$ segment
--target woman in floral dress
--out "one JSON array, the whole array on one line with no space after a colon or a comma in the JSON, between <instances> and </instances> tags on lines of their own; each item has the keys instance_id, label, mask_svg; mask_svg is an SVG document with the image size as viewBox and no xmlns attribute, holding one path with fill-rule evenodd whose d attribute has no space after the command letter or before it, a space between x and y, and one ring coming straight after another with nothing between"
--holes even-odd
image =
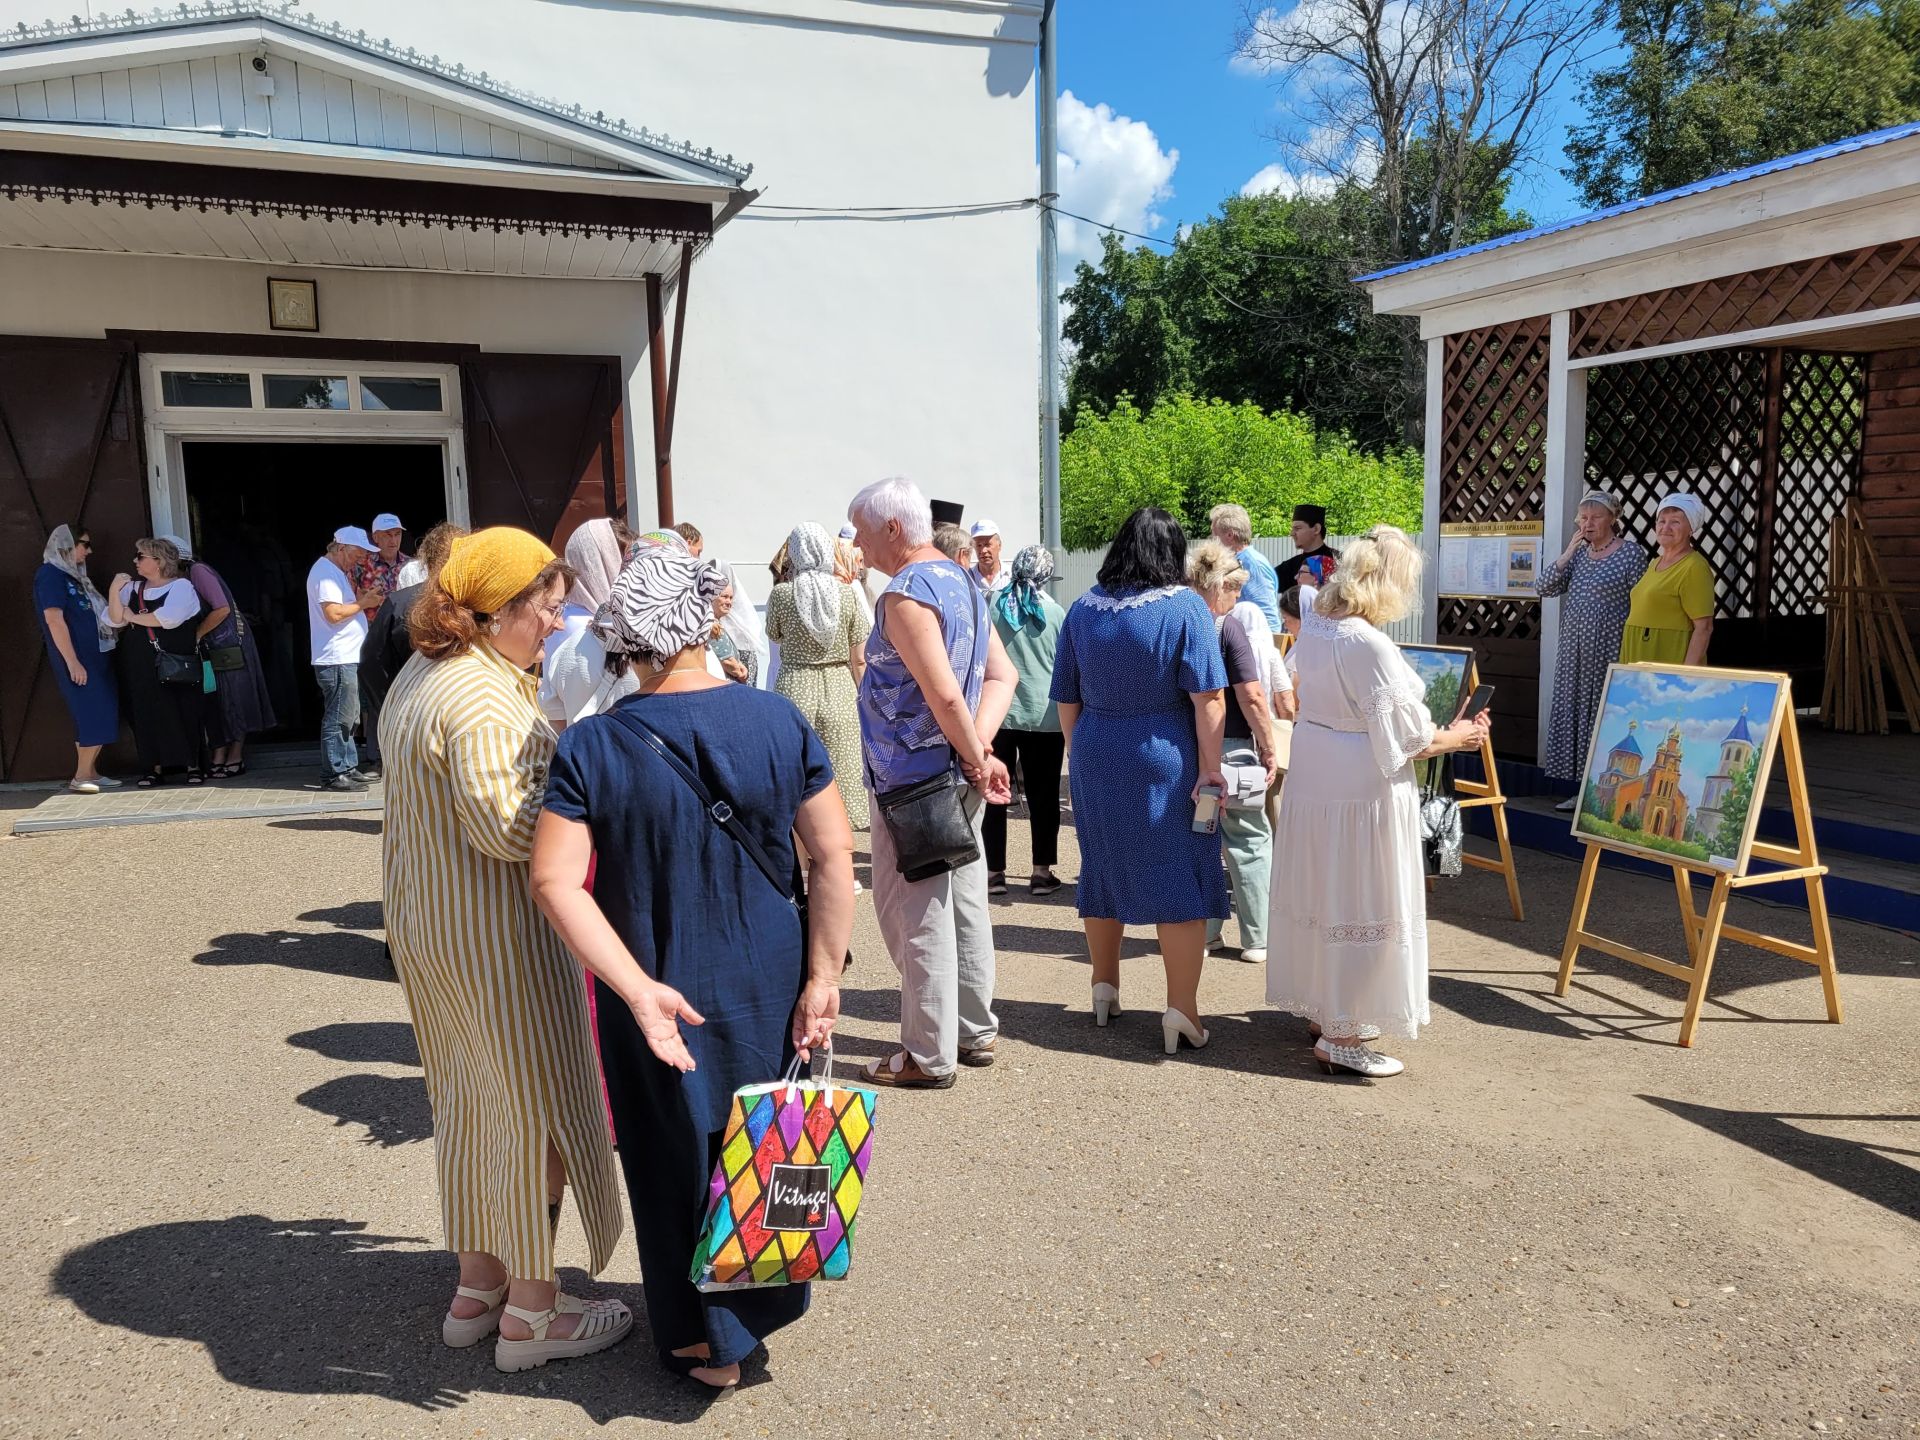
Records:
<instances>
[{"instance_id":1,"label":"woman in floral dress","mask_svg":"<svg viewBox=\"0 0 1920 1440\"><path fill-rule=\"evenodd\" d=\"M1619 533L1620 500L1607 491L1592 491L1578 506L1576 532L1564 552L1544 569L1535 586L1541 598L1564 597L1545 765L1546 774L1556 779L1576 782L1584 766L1588 743L1600 705L1608 667L1619 659L1622 631L1629 611L1631 591L1648 564L1645 551ZM1564 812L1574 809L1574 796L1555 807Z\"/></svg>"}]
</instances>

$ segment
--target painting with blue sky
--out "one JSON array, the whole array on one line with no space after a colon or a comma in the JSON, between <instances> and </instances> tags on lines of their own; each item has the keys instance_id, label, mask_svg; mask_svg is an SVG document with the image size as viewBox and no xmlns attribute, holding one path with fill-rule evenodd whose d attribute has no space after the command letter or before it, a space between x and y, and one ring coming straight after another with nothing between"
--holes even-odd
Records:
<instances>
[{"instance_id":1,"label":"painting with blue sky","mask_svg":"<svg viewBox=\"0 0 1920 1440\"><path fill-rule=\"evenodd\" d=\"M1575 836L1741 874L1744 870L1773 754L1777 716L1788 678L1759 672L1689 670L1675 667L1616 665L1610 670L1589 754L1573 828Z\"/></svg>"},{"instance_id":2,"label":"painting with blue sky","mask_svg":"<svg viewBox=\"0 0 1920 1440\"><path fill-rule=\"evenodd\" d=\"M1400 651L1424 683L1427 706L1436 726L1447 726L1456 718L1466 694L1466 682L1473 660L1473 650L1462 648L1403 645Z\"/></svg>"}]
</instances>

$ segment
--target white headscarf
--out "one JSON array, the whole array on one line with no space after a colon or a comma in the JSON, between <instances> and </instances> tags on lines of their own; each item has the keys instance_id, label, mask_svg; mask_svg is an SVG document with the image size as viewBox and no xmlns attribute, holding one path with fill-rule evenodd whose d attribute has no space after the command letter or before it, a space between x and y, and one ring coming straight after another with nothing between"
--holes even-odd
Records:
<instances>
[{"instance_id":1,"label":"white headscarf","mask_svg":"<svg viewBox=\"0 0 1920 1440\"><path fill-rule=\"evenodd\" d=\"M620 572L624 557L611 519L595 518L584 522L569 537L565 547L565 562L575 573L576 577L566 596L566 602L590 612L596 611L608 598L614 581Z\"/></svg>"},{"instance_id":2,"label":"white headscarf","mask_svg":"<svg viewBox=\"0 0 1920 1440\"><path fill-rule=\"evenodd\" d=\"M790 533L788 551L793 569L792 583L801 624L817 642L824 645L830 642L839 625L842 585L835 572L835 551L833 542L823 527L813 522L803 522Z\"/></svg>"},{"instance_id":3,"label":"white headscarf","mask_svg":"<svg viewBox=\"0 0 1920 1440\"><path fill-rule=\"evenodd\" d=\"M1680 511L1687 520L1693 536L1698 538L1706 524L1709 513L1704 503L1691 493L1677 490L1662 497L1656 507L1656 512L1671 508Z\"/></svg>"},{"instance_id":4,"label":"white headscarf","mask_svg":"<svg viewBox=\"0 0 1920 1440\"><path fill-rule=\"evenodd\" d=\"M86 572L73 558L76 541L70 526L62 524L52 531L43 550L43 561L80 582L95 615L97 637L101 651L111 650L117 642L119 632L107 620L107 603Z\"/></svg>"}]
</instances>

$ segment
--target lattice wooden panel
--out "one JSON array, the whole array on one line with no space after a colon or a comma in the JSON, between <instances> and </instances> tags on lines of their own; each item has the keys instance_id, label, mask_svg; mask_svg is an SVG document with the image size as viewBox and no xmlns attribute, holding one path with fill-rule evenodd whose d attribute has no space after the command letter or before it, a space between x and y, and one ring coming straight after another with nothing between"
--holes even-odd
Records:
<instances>
[{"instance_id":1,"label":"lattice wooden panel","mask_svg":"<svg viewBox=\"0 0 1920 1440\"><path fill-rule=\"evenodd\" d=\"M1767 352L1755 350L1717 350L1597 367L1589 375L1586 450L1588 483L1619 495L1628 535L1651 550L1658 498L1674 490L1689 490L1706 504L1712 517L1698 541L1718 575L1721 615L1753 615L1756 606L1768 375Z\"/></svg>"},{"instance_id":2,"label":"lattice wooden panel","mask_svg":"<svg viewBox=\"0 0 1920 1440\"><path fill-rule=\"evenodd\" d=\"M1827 577L1829 537L1848 497L1858 492L1862 475L1867 385L1867 356L1787 352L1784 357L1775 503L1772 508L1770 601L1776 616L1822 614Z\"/></svg>"},{"instance_id":3,"label":"lattice wooden panel","mask_svg":"<svg viewBox=\"0 0 1920 1440\"><path fill-rule=\"evenodd\" d=\"M1463 643L1476 638L1515 640L1538 640L1541 627L1541 607L1535 601L1452 597L1440 600L1438 619L1438 633Z\"/></svg>"},{"instance_id":4,"label":"lattice wooden panel","mask_svg":"<svg viewBox=\"0 0 1920 1440\"><path fill-rule=\"evenodd\" d=\"M1906 303L1920 297L1920 237L1736 274L1579 308L1572 315L1570 355L1584 358L1799 321L1845 315Z\"/></svg>"},{"instance_id":5,"label":"lattice wooden panel","mask_svg":"<svg viewBox=\"0 0 1920 1440\"><path fill-rule=\"evenodd\" d=\"M1548 400L1549 318L1539 318L1448 336L1445 345L1440 481L1440 517L1443 522L1489 521L1540 518L1544 497L1545 438Z\"/></svg>"}]
</instances>

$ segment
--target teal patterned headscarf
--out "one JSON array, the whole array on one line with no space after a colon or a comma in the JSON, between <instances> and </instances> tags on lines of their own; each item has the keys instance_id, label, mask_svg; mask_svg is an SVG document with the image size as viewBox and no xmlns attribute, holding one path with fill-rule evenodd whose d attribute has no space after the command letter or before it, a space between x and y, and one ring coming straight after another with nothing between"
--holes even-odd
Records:
<instances>
[{"instance_id":1,"label":"teal patterned headscarf","mask_svg":"<svg viewBox=\"0 0 1920 1440\"><path fill-rule=\"evenodd\" d=\"M1020 628L1028 619L1044 624L1045 610L1040 596L1055 574L1055 562L1049 551L1037 544L1025 547L1014 556L1010 568L1010 582L1002 591L997 602L1002 616L1011 627Z\"/></svg>"}]
</instances>

